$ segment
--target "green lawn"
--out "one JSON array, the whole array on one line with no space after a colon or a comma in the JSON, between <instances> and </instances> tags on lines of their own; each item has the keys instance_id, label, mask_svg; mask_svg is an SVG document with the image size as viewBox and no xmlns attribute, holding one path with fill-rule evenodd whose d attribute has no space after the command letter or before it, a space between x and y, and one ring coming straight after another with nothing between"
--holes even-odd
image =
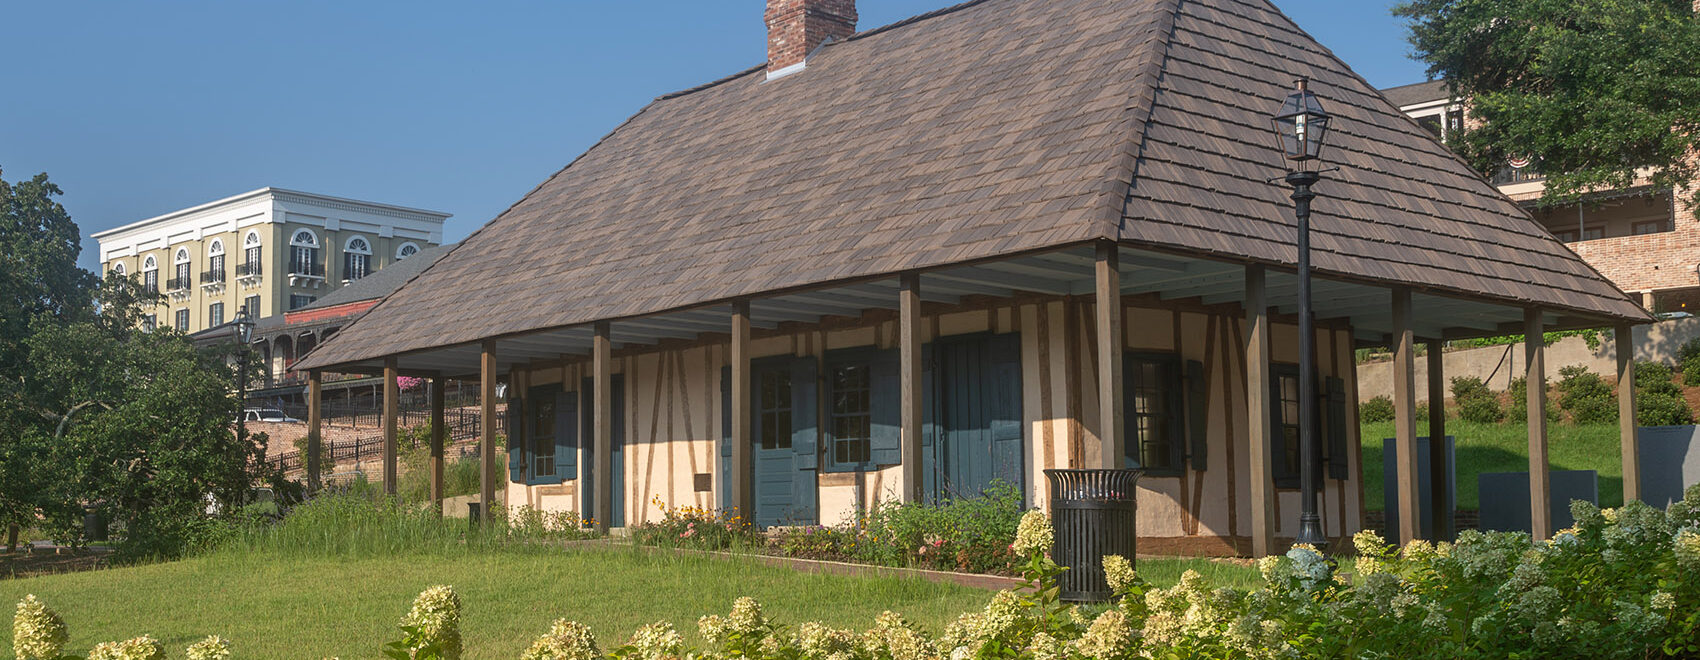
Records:
<instances>
[{"instance_id":1,"label":"green lawn","mask_svg":"<svg viewBox=\"0 0 1700 660\"><path fill-rule=\"evenodd\" d=\"M1447 422L1447 434L1456 437L1457 505L1459 509L1478 509L1477 475L1486 472L1522 472L1528 470L1528 450L1527 427L1526 423L1478 424L1450 418ZM1548 425L1549 464L1553 470L1597 470L1599 477L1600 505L1607 507L1622 505L1622 481L1621 448L1618 428L1616 424L1583 426L1562 423ZM1366 423L1361 430L1366 505L1369 510L1383 510L1383 464L1382 439L1394 436L1394 423ZM1427 435L1427 419L1418 421L1418 435Z\"/></svg>"},{"instance_id":2,"label":"green lawn","mask_svg":"<svg viewBox=\"0 0 1700 660\"><path fill-rule=\"evenodd\" d=\"M760 566L750 561L616 550L503 550L455 555L435 553L377 559L345 559L253 553L227 553L176 562L0 582L0 604L7 609L27 592L36 594L61 612L72 631L69 651L81 653L97 642L150 633L164 642L173 656L204 635L217 634L232 640L237 657L377 657L380 646L396 637L395 623L419 591L436 583L452 584L463 598L463 630L468 658L513 658L557 617L570 617L592 626L605 648L619 644L639 625L667 619L694 638L696 618L707 613L725 613L733 599L744 594L758 598L769 615L793 624L810 619L860 630L870 626L875 615L888 609L903 613L936 633L962 612L981 609L991 596L989 591L912 579L830 576ZM1185 568L1198 568L1218 586L1256 584L1255 570L1235 564L1200 560L1151 560L1139 562L1140 571L1159 584L1172 584ZM10 648L10 625L0 628L0 648Z\"/></svg>"}]
</instances>

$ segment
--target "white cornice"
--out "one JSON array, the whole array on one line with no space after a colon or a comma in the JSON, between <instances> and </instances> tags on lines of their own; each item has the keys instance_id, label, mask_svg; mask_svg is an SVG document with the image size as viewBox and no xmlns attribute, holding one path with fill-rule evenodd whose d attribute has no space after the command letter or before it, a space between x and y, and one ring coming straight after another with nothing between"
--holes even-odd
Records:
<instances>
[{"instance_id":1,"label":"white cornice","mask_svg":"<svg viewBox=\"0 0 1700 660\"><path fill-rule=\"evenodd\" d=\"M237 205L266 198L275 200L320 207L429 222L441 223L453 215L448 213L395 205L370 202L271 187L267 187L188 208L157 216L126 225L93 234L93 239L102 239L212 214Z\"/></svg>"}]
</instances>

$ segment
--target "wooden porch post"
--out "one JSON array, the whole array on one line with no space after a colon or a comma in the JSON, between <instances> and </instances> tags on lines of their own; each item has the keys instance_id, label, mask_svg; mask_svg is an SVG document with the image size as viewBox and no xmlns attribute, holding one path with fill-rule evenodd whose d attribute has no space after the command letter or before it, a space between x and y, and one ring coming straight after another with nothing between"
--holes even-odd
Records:
<instances>
[{"instance_id":1,"label":"wooden porch post","mask_svg":"<svg viewBox=\"0 0 1700 660\"><path fill-rule=\"evenodd\" d=\"M1099 439L1101 446L1101 468L1124 468L1125 411L1123 407L1122 358L1123 354L1122 303L1119 270L1119 249L1116 243L1101 240L1096 247L1095 335L1098 346Z\"/></svg>"},{"instance_id":2,"label":"wooden porch post","mask_svg":"<svg viewBox=\"0 0 1700 660\"><path fill-rule=\"evenodd\" d=\"M496 459L496 412L495 408L497 372L496 345L494 341L485 341L482 345L480 361L480 443L481 473L480 505L484 515L481 521L489 521L488 511L494 502L498 477Z\"/></svg>"},{"instance_id":3,"label":"wooden porch post","mask_svg":"<svg viewBox=\"0 0 1700 660\"><path fill-rule=\"evenodd\" d=\"M308 416L307 455L304 462L306 467L308 492L320 491L322 466L320 459L322 451L322 373L317 370L310 370L308 376Z\"/></svg>"},{"instance_id":4,"label":"wooden porch post","mask_svg":"<svg viewBox=\"0 0 1700 660\"><path fill-rule=\"evenodd\" d=\"M1274 547L1274 490L1271 463L1270 345L1270 331L1267 306L1266 273L1262 265L1249 265L1246 269L1246 317L1247 331L1245 352L1250 481L1252 553L1255 558L1270 555Z\"/></svg>"},{"instance_id":5,"label":"wooden porch post","mask_svg":"<svg viewBox=\"0 0 1700 660\"><path fill-rule=\"evenodd\" d=\"M740 515L748 519L753 513L751 425L751 360L749 343L751 334L750 305L748 301L733 302L731 346L729 355L731 374L730 391L731 431L730 502Z\"/></svg>"},{"instance_id":6,"label":"wooden porch post","mask_svg":"<svg viewBox=\"0 0 1700 660\"><path fill-rule=\"evenodd\" d=\"M1395 446L1396 480L1399 522L1397 542L1406 543L1420 538L1421 527L1419 498L1417 440L1415 406L1414 342L1412 293L1408 288L1398 287L1392 292L1392 309L1394 365Z\"/></svg>"},{"instance_id":7,"label":"wooden porch post","mask_svg":"<svg viewBox=\"0 0 1700 660\"><path fill-rule=\"evenodd\" d=\"M901 369L901 456L904 480L903 500L917 502L923 500L922 447L922 366L921 361L920 274L912 273L901 276L899 333Z\"/></svg>"},{"instance_id":8,"label":"wooden porch post","mask_svg":"<svg viewBox=\"0 0 1700 660\"><path fill-rule=\"evenodd\" d=\"M383 398L383 462L382 473L384 493L393 496L397 494L397 455L399 403L398 367L396 357L385 358L384 367Z\"/></svg>"},{"instance_id":9,"label":"wooden porch post","mask_svg":"<svg viewBox=\"0 0 1700 660\"><path fill-rule=\"evenodd\" d=\"M446 433L445 422L445 379L439 376L432 379L430 398L431 451L430 468L430 496L434 512L441 517L444 493L443 482L444 460L444 450Z\"/></svg>"},{"instance_id":10,"label":"wooden porch post","mask_svg":"<svg viewBox=\"0 0 1700 660\"><path fill-rule=\"evenodd\" d=\"M1639 468L1638 422L1636 418L1637 407L1635 389L1634 339L1632 325L1621 324L1615 327L1615 345L1617 356L1618 397L1620 410L1620 431L1624 502L1641 499Z\"/></svg>"},{"instance_id":11,"label":"wooden porch post","mask_svg":"<svg viewBox=\"0 0 1700 660\"><path fill-rule=\"evenodd\" d=\"M1550 483L1546 421L1546 381L1544 365L1544 331L1541 310L1533 308L1525 310L1525 341L1526 363L1525 378L1527 398L1531 509L1531 530L1534 540L1549 539L1553 531L1550 510Z\"/></svg>"},{"instance_id":12,"label":"wooden porch post","mask_svg":"<svg viewBox=\"0 0 1700 660\"><path fill-rule=\"evenodd\" d=\"M1431 491L1430 496L1432 541L1452 541L1452 520L1446 509L1447 493L1451 488L1446 468L1446 416L1445 399L1446 391L1443 362L1443 341L1430 339L1426 344L1428 375L1427 381L1429 413L1428 417L1429 459L1431 470Z\"/></svg>"},{"instance_id":13,"label":"wooden porch post","mask_svg":"<svg viewBox=\"0 0 1700 660\"><path fill-rule=\"evenodd\" d=\"M614 421L612 409L612 385L611 324L605 321L595 323L592 352L594 413L593 422L595 466L595 479L594 516L596 529L604 533L608 530L613 516L612 451L612 425Z\"/></svg>"}]
</instances>

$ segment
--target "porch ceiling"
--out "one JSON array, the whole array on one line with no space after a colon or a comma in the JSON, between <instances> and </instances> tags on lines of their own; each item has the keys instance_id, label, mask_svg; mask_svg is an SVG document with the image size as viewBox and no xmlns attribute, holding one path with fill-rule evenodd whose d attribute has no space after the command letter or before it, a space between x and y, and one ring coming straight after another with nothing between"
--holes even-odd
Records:
<instances>
[{"instance_id":1,"label":"porch ceiling","mask_svg":"<svg viewBox=\"0 0 1700 660\"><path fill-rule=\"evenodd\" d=\"M972 300L1068 295L1091 296L1094 290L1094 256L1090 245L927 271L921 274L922 301L951 307ZM1244 299L1245 264L1123 246L1119 252L1123 295L1167 304L1212 307L1237 312ZM885 278L780 294L750 300L752 326L758 329L775 329L785 322L812 324L829 317L855 318L870 310L897 310L899 279ZM1418 290L1413 292L1415 332L1419 339L1452 339L1522 332L1523 307L1515 303L1462 298ZM1391 288L1384 284L1350 281L1318 274L1313 281L1313 304L1319 323L1349 323L1360 344L1388 344L1393 327ZM654 345L665 340L693 340L730 331L731 305L723 304L610 321L613 349ZM498 372L522 364L588 357L594 332L586 325L494 338ZM395 355L402 374L477 377L481 345L472 343ZM1298 312L1298 278L1292 271L1271 265L1266 279L1268 301L1276 315L1292 317ZM1548 310L1543 321L1549 329L1596 327L1611 321ZM340 367L336 371L380 372L383 361L370 360Z\"/></svg>"}]
</instances>

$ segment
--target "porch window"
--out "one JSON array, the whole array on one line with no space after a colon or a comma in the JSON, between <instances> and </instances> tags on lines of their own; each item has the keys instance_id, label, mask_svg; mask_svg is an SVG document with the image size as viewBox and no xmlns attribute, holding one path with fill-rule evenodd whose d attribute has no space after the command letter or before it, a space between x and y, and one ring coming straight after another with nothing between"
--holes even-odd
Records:
<instances>
[{"instance_id":1,"label":"porch window","mask_svg":"<svg viewBox=\"0 0 1700 660\"><path fill-rule=\"evenodd\" d=\"M1149 476L1177 475L1183 470L1185 421L1183 415L1184 392L1179 357L1172 354L1138 354L1127 356L1124 368L1124 387L1127 422L1125 445L1126 465L1143 467Z\"/></svg>"},{"instance_id":2,"label":"porch window","mask_svg":"<svg viewBox=\"0 0 1700 660\"><path fill-rule=\"evenodd\" d=\"M556 452L556 399L551 392L546 391L540 394L535 393L526 401L530 426L526 434L532 457L532 475L543 476L551 476L556 474L555 456Z\"/></svg>"},{"instance_id":3,"label":"porch window","mask_svg":"<svg viewBox=\"0 0 1700 660\"><path fill-rule=\"evenodd\" d=\"M830 449L829 453L830 467L847 470L869 465L872 461L872 368L868 362L851 362L831 366L828 375Z\"/></svg>"},{"instance_id":4,"label":"porch window","mask_svg":"<svg viewBox=\"0 0 1700 660\"><path fill-rule=\"evenodd\" d=\"M759 441L763 450L792 449L792 382L790 369L772 369L760 371L758 407L760 434Z\"/></svg>"},{"instance_id":5,"label":"porch window","mask_svg":"<svg viewBox=\"0 0 1700 660\"><path fill-rule=\"evenodd\" d=\"M1299 436L1300 387L1298 366L1289 364L1273 364L1272 394L1272 473L1274 484L1279 488L1298 488L1300 484L1301 452ZM1349 475L1347 449L1349 431L1346 426L1344 383L1342 379L1317 374L1315 381L1318 386L1314 419L1317 442L1317 462L1316 479L1319 487L1325 477L1344 481Z\"/></svg>"}]
</instances>

